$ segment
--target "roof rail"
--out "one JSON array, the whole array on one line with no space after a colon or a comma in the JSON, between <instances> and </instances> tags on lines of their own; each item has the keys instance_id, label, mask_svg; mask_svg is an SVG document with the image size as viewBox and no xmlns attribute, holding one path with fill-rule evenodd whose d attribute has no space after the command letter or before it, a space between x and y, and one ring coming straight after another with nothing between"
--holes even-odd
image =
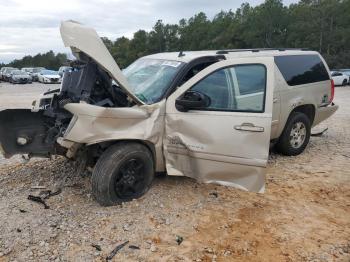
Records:
<instances>
[{"instance_id":1,"label":"roof rail","mask_svg":"<svg viewBox=\"0 0 350 262\"><path fill-rule=\"evenodd\" d=\"M252 52L269 51L284 51L295 50L304 51L308 51L311 49L305 48L255 48L253 49L236 49L220 50L215 53L218 54L227 54L231 52Z\"/></svg>"}]
</instances>

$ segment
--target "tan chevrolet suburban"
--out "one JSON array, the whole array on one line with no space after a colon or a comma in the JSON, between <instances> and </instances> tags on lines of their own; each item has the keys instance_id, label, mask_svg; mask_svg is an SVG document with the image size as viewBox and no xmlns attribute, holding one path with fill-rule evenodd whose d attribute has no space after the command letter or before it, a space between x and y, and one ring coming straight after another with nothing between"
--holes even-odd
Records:
<instances>
[{"instance_id":1,"label":"tan chevrolet suburban","mask_svg":"<svg viewBox=\"0 0 350 262\"><path fill-rule=\"evenodd\" d=\"M203 182L231 186L250 191L263 192L265 185L265 173L270 143L275 143L276 148L284 155L299 155L308 144L312 127L331 116L338 108L333 102L334 88L327 65L319 53L313 51L284 49L267 49L231 50L161 53L140 58L122 72L95 31L74 21L62 22L60 30L64 44L70 48L77 59L74 63L70 72L66 72L60 89L49 92L33 103L33 109L13 109L0 111L0 149L7 158L17 154L46 157L53 155L63 155L78 162L77 172L82 172L88 167L93 168L92 181L92 191L97 201L103 205L110 205L140 197L150 188L155 173L165 172L169 175L191 177Z\"/></svg>"}]
</instances>

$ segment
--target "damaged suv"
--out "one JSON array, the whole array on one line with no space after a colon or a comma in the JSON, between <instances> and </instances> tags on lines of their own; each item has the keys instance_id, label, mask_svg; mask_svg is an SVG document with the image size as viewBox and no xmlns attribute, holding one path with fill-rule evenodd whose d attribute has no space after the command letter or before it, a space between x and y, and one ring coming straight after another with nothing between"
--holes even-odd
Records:
<instances>
[{"instance_id":1,"label":"damaged suv","mask_svg":"<svg viewBox=\"0 0 350 262\"><path fill-rule=\"evenodd\" d=\"M332 115L339 108L332 103L334 95L334 86L330 79L329 70L323 59L317 52L300 50L232 50L164 53L147 56L137 60L122 72L95 31L76 22L68 21L62 23L60 30L64 44L70 48L77 59L69 72L65 73L60 89L49 92L33 103L33 110L15 109L0 111L0 147L6 158L16 154L26 154L30 156L49 157L53 155L63 155L78 162L77 172L82 173L88 167L93 168L92 181L93 195L101 205L111 205L142 196L150 187L155 173L165 172L169 175L192 177L202 182L232 186L249 191L264 192L265 174L270 142L275 142L279 151L287 155L297 155L303 151L309 140L311 128Z\"/></svg>"}]
</instances>

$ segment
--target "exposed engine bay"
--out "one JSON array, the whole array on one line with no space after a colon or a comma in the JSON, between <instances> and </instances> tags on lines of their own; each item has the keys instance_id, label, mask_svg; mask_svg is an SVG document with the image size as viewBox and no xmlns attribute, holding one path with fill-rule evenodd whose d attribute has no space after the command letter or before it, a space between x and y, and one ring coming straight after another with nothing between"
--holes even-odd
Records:
<instances>
[{"instance_id":1,"label":"exposed engine bay","mask_svg":"<svg viewBox=\"0 0 350 262\"><path fill-rule=\"evenodd\" d=\"M73 69L69 72L65 72L61 86L61 88L44 93L44 98L32 103L40 103L37 107L41 109L37 112L33 112L28 109L13 109L5 110L0 112L0 122L8 124L0 126L0 137L1 145L6 157L10 157L15 154L28 154L30 158L31 156L49 157L52 155L65 155L67 149L60 146L57 142L58 137L63 137L73 116L70 112L64 109L65 105L71 103L85 103L97 106L106 107L125 107L132 106L133 102L129 99L122 89L113 83L110 76L94 62L90 58L85 62L80 62L74 61L71 65Z\"/></svg>"}]
</instances>

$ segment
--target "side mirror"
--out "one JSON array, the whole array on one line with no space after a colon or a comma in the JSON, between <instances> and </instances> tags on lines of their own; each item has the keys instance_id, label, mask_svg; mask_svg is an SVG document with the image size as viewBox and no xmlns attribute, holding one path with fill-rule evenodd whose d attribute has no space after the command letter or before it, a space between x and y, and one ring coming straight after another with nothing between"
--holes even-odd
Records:
<instances>
[{"instance_id":1,"label":"side mirror","mask_svg":"<svg viewBox=\"0 0 350 262\"><path fill-rule=\"evenodd\" d=\"M205 108L209 106L210 106L211 102L210 97L202 93L195 91L187 91L181 96L177 99L176 100L175 105L178 111L185 112L191 109L196 109Z\"/></svg>"}]
</instances>

